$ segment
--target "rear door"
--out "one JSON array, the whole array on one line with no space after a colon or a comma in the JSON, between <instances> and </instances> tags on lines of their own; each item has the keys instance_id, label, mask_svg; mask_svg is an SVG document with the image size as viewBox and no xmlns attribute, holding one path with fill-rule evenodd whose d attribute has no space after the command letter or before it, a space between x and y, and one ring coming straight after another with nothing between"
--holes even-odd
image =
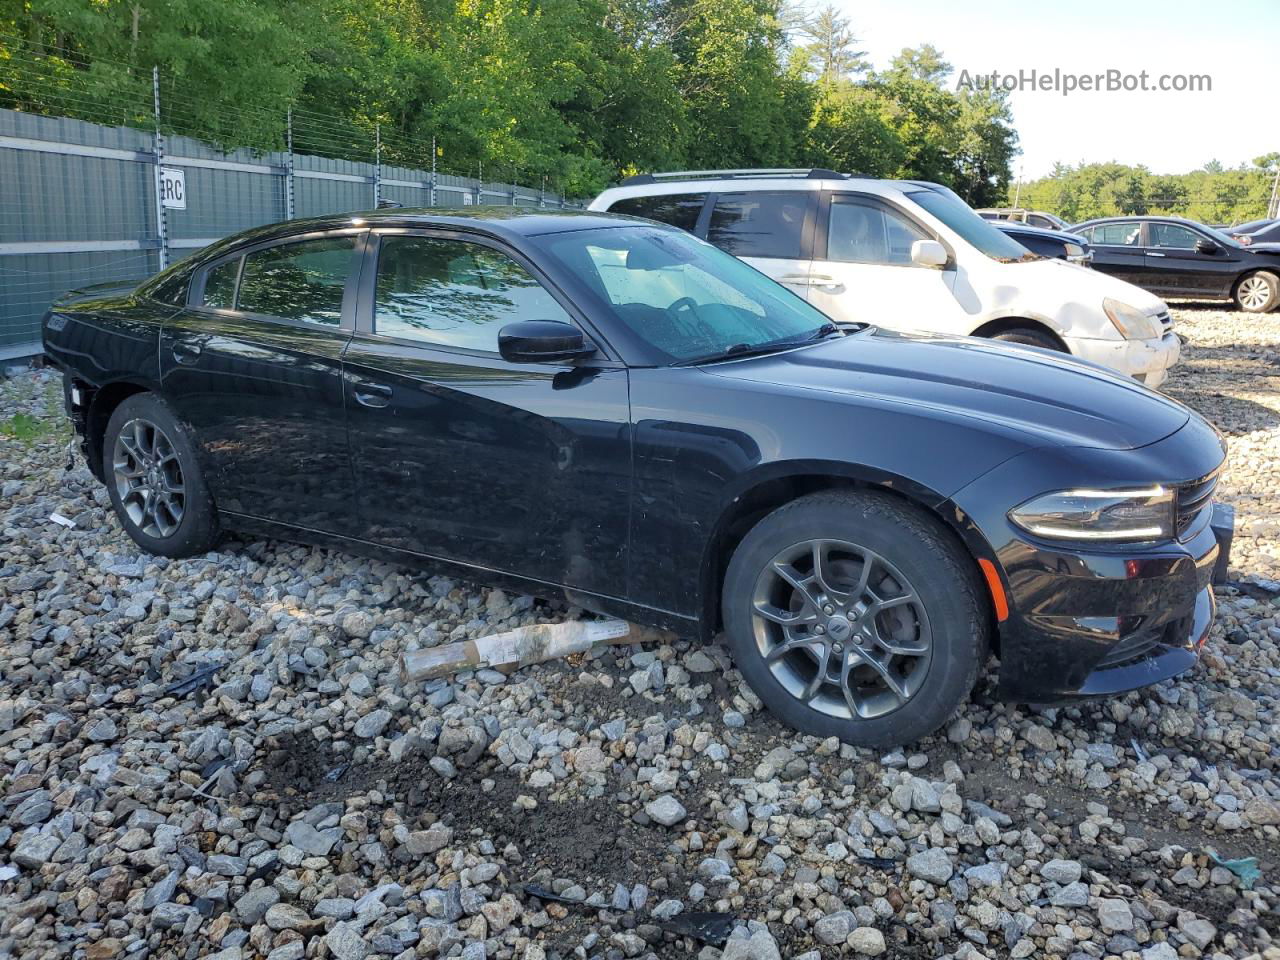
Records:
<instances>
[{"instance_id":1,"label":"rear door","mask_svg":"<svg viewBox=\"0 0 1280 960\"><path fill-rule=\"evenodd\" d=\"M709 214L705 214L705 240L740 258L801 296L806 296L811 271L812 245L816 222L818 191L806 190L749 191L714 194Z\"/></svg>"},{"instance_id":2,"label":"rear door","mask_svg":"<svg viewBox=\"0 0 1280 960\"><path fill-rule=\"evenodd\" d=\"M1187 227L1177 224L1150 221L1147 225L1146 265L1152 284L1159 282L1158 292L1169 294L1223 296L1229 289L1240 266L1230 250L1213 241L1216 252L1211 254L1201 252L1195 247L1199 241L1211 239Z\"/></svg>"},{"instance_id":3,"label":"rear door","mask_svg":"<svg viewBox=\"0 0 1280 960\"><path fill-rule=\"evenodd\" d=\"M241 250L199 270L194 276L187 308L166 322L161 337L160 361L162 394L193 432L211 491L222 510L333 533L346 534L352 530L351 475L345 426L341 355L353 331L355 285L353 272L365 231L346 230L294 237Z\"/></svg>"},{"instance_id":4,"label":"rear door","mask_svg":"<svg viewBox=\"0 0 1280 960\"><path fill-rule=\"evenodd\" d=\"M383 230L372 236L360 298L358 329L345 354L348 421L363 539L416 553L615 597L625 590L631 481L631 434L627 369L607 353L567 362L510 363L498 353L498 331L506 324L523 320L561 320L585 327L566 299L517 251L470 232Z\"/></svg>"},{"instance_id":5,"label":"rear door","mask_svg":"<svg viewBox=\"0 0 1280 960\"><path fill-rule=\"evenodd\" d=\"M1079 231L1092 245L1094 254L1093 267L1101 271L1150 289L1158 289L1150 284L1161 282L1157 279L1149 277L1144 255L1143 222L1134 220L1103 223Z\"/></svg>"},{"instance_id":6,"label":"rear door","mask_svg":"<svg viewBox=\"0 0 1280 960\"><path fill-rule=\"evenodd\" d=\"M873 323L893 329L914 329L964 332L955 326L964 316L952 292L956 274L954 262L944 269L915 265L910 258L913 241L940 239L930 230L894 205L866 194L834 193L825 197L816 237L808 295L809 302L839 322Z\"/></svg>"}]
</instances>

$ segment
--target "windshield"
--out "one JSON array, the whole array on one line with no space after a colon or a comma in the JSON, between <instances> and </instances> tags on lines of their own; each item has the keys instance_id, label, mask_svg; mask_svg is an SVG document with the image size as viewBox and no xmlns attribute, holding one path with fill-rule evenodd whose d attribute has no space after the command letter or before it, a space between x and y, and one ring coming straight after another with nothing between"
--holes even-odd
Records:
<instances>
[{"instance_id":1,"label":"windshield","mask_svg":"<svg viewBox=\"0 0 1280 960\"><path fill-rule=\"evenodd\" d=\"M1237 239L1222 231L1206 225L1199 225L1197 226L1217 242L1224 246L1238 249L1243 246Z\"/></svg>"},{"instance_id":2,"label":"windshield","mask_svg":"<svg viewBox=\"0 0 1280 960\"><path fill-rule=\"evenodd\" d=\"M644 226L627 226L544 235L535 239L539 246L593 293L620 324L670 362L696 362L773 348L782 349L836 332L829 318L783 287L740 260L682 231Z\"/></svg>"},{"instance_id":3,"label":"windshield","mask_svg":"<svg viewBox=\"0 0 1280 960\"><path fill-rule=\"evenodd\" d=\"M967 242L987 256L1001 262L1015 262L1042 259L1039 255L1032 253L1011 237L1002 232L980 216L951 191L944 188L932 188L907 192L906 196L942 222Z\"/></svg>"}]
</instances>

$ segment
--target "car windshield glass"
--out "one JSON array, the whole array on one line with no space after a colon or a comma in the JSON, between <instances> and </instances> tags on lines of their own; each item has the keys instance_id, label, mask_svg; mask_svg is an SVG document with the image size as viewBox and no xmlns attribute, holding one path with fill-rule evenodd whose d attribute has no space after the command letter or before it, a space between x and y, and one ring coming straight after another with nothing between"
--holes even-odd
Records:
<instances>
[{"instance_id":1,"label":"car windshield glass","mask_svg":"<svg viewBox=\"0 0 1280 960\"><path fill-rule=\"evenodd\" d=\"M1014 262L1042 259L1039 255L1030 252L1015 240L1001 231L976 213L957 196L949 190L931 188L907 192L906 196L942 222L966 241L988 257L1003 262Z\"/></svg>"},{"instance_id":2,"label":"car windshield glass","mask_svg":"<svg viewBox=\"0 0 1280 960\"><path fill-rule=\"evenodd\" d=\"M589 288L619 323L674 362L695 362L789 347L836 333L829 318L780 285L738 259L691 235L668 229L631 226L544 235L534 242Z\"/></svg>"},{"instance_id":3,"label":"car windshield glass","mask_svg":"<svg viewBox=\"0 0 1280 960\"><path fill-rule=\"evenodd\" d=\"M1233 237L1222 231L1206 225L1200 225L1200 228L1214 240L1224 246L1238 249L1244 246Z\"/></svg>"}]
</instances>

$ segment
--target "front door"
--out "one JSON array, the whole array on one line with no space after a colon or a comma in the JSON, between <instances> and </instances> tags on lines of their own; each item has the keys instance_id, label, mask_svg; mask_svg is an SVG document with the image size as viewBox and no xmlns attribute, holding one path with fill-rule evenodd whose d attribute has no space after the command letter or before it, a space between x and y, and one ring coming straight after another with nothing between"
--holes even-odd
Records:
<instances>
[{"instance_id":1,"label":"front door","mask_svg":"<svg viewBox=\"0 0 1280 960\"><path fill-rule=\"evenodd\" d=\"M473 236L434 232L383 232L371 246L360 302L358 330L345 355L348 422L364 539L416 553L596 593L617 594L625 582L631 481L631 439L627 369L604 355L571 362L509 363L498 354L498 330L520 319L578 322L529 264L512 251Z\"/></svg>"},{"instance_id":2,"label":"front door","mask_svg":"<svg viewBox=\"0 0 1280 960\"><path fill-rule=\"evenodd\" d=\"M967 334L972 325L953 293L956 274L954 264L945 269L915 265L910 258L913 241L937 238L923 226L898 209L876 198L854 194L833 194L819 223L807 297L812 304L839 322L868 323L899 330L925 330Z\"/></svg>"},{"instance_id":3,"label":"front door","mask_svg":"<svg viewBox=\"0 0 1280 960\"><path fill-rule=\"evenodd\" d=\"M1150 289L1170 295L1203 296L1221 296L1227 292L1238 268L1228 250L1215 243L1215 253L1203 253L1197 249L1197 243L1208 238L1182 225L1151 221L1147 226L1148 235L1145 253L1147 271L1151 279Z\"/></svg>"},{"instance_id":4,"label":"front door","mask_svg":"<svg viewBox=\"0 0 1280 960\"><path fill-rule=\"evenodd\" d=\"M288 239L215 261L194 276L188 307L163 325L160 348L162 394L193 432L214 499L222 510L333 533L349 533L351 488L340 359L353 328L355 283L349 280L363 235L348 231Z\"/></svg>"}]
</instances>

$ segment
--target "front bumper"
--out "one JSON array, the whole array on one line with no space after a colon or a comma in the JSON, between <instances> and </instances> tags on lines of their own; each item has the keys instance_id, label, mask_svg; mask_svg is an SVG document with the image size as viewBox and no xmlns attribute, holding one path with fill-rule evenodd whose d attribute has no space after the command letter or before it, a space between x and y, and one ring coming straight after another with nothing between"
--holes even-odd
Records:
<instances>
[{"instance_id":1,"label":"front bumper","mask_svg":"<svg viewBox=\"0 0 1280 960\"><path fill-rule=\"evenodd\" d=\"M1179 361L1181 345L1175 333L1168 331L1162 337L1149 340L1108 340L1072 337L1068 336L1063 338L1072 355L1107 367L1134 378L1149 387L1157 387L1165 381L1169 369Z\"/></svg>"}]
</instances>

